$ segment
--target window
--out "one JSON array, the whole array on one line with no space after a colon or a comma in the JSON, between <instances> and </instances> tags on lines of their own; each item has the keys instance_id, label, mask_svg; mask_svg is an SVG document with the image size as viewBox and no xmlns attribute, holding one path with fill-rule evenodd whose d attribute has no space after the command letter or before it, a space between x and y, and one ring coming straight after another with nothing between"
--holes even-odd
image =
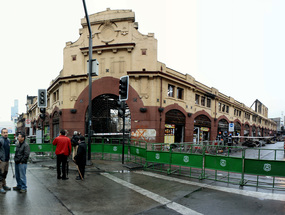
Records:
<instances>
[{"instance_id":1,"label":"window","mask_svg":"<svg viewBox=\"0 0 285 215\"><path fill-rule=\"evenodd\" d=\"M169 84L168 87L168 96L170 97L174 97L174 86Z\"/></svg>"},{"instance_id":2,"label":"window","mask_svg":"<svg viewBox=\"0 0 285 215\"><path fill-rule=\"evenodd\" d=\"M177 98L179 99L183 99L183 89L181 88L177 88Z\"/></svg>"},{"instance_id":3,"label":"window","mask_svg":"<svg viewBox=\"0 0 285 215\"><path fill-rule=\"evenodd\" d=\"M219 111L221 111L221 103L219 101L218 106Z\"/></svg>"},{"instance_id":4,"label":"window","mask_svg":"<svg viewBox=\"0 0 285 215\"><path fill-rule=\"evenodd\" d=\"M229 113L229 106L226 106L226 112Z\"/></svg>"},{"instance_id":5,"label":"window","mask_svg":"<svg viewBox=\"0 0 285 215\"><path fill-rule=\"evenodd\" d=\"M209 98L207 98L207 107L210 108L211 106L211 99Z\"/></svg>"},{"instance_id":6,"label":"window","mask_svg":"<svg viewBox=\"0 0 285 215\"><path fill-rule=\"evenodd\" d=\"M141 49L142 53L142 55L146 55L147 54L147 50L145 49Z\"/></svg>"},{"instance_id":7,"label":"window","mask_svg":"<svg viewBox=\"0 0 285 215\"><path fill-rule=\"evenodd\" d=\"M78 56L75 55L70 56L72 57L72 61L76 61L76 57Z\"/></svg>"},{"instance_id":8,"label":"window","mask_svg":"<svg viewBox=\"0 0 285 215\"><path fill-rule=\"evenodd\" d=\"M201 105L204 106L205 106L205 97L203 96L201 96Z\"/></svg>"},{"instance_id":9,"label":"window","mask_svg":"<svg viewBox=\"0 0 285 215\"><path fill-rule=\"evenodd\" d=\"M196 94L195 97L195 104L199 105L200 95Z\"/></svg>"}]
</instances>

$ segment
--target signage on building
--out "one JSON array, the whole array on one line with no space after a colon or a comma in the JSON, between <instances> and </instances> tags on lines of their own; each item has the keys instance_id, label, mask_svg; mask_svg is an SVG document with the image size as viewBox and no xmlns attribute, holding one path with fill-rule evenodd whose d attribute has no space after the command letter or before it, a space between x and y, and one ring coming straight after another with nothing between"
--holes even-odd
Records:
<instances>
[{"instance_id":1,"label":"signage on building","mask_svg":"<svg viewBox=\"0 0 285 215\"><path fill-rule=\"evenodd\" d=\"M210 129L206 127L201 127L201 131L208 132L209 132Z\"/></svg>"},{"instance_id":2,"label":"signage on building","mask_svg":"<svg viewBox=\"0 0 285 215\"><path fill-rule=\"evenodd\" d=\"M25 127L26 127L30 128L31 126L31 120L30 119L26 119L25 123Z\"/></svg>"},{"instance_id":3,"label":"signage on building","mask_svg":"<svg viewBox=\"0 0 285 215\"><path fill-rule=\"evenodd\" d=\"M234 132L234 123L229 123L229 132Z\"/></svg>"}]
</instances>

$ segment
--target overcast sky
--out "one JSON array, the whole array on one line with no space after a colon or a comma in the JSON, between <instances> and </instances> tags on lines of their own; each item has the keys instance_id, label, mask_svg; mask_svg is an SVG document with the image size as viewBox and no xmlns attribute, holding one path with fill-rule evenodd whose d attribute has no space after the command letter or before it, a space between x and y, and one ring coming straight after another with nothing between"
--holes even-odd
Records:
<instances>
[{"instance_id":1,"label":"overcast sky","mask_svg":"<svg viewBox=\"0 0 285 215\"><path fill-rule=\"evenodd\" d=\"M166 66L182 73L188 73L198 81L210 87L216 88L225 95L230 96L249 107L258 98L269 110L269 117L280 117L285 108L284 86L285 74L285 0L143 0L85 0L89 14L103 11L107 8L116 9L131 9L135 12L136 20L139 24L139 31L144 34L153 33L158 41L158 60L166 64ZM51 80L56 78L63 67L63 49L68 41L76 41L79 37L80 19L85 17L82 0L24 0L15 0L13 1L1 1L0 5L1 35L0 33L1 48L0 63L1 77L0 88L1 92L0 115L0 121L10 121L11 109L15 99L19 99L19 113L25 112L26 96L36 96L39 88L48 88Z\"/></svg>"}]
</instances>

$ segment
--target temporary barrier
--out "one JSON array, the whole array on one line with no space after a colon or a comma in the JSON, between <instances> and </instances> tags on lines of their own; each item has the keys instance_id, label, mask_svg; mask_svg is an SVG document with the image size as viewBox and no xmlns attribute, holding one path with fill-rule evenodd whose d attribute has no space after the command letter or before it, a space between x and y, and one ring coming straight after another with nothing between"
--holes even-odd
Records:
<instances>
[{"instance_id":1,"label":"temporary barrier","mask_svg":"<svg viewBox=\"0 0 285 215\"><path fill-rule=\"evenodd\" d=\"M126 161L139 164L146 169L164 172L168 174L176 174L203 180L211 180L224 182L246 186L250 186L271 188L285 190L285 172L284 149L278 149L246 148L235 146L226 146L221 142L214 141L212 142L200 142L203 144L185 143L174 144L156 143L147 143L143 141L133 140L129 140L125 144L124 152ZM123 148L122 143L122 139L92 139L91 150L93 159L121 160ZM31 152L40 153L47 153L52 157L56 147L51 144L30 144ZM15 145L11 145L10 152L15 154Z\"/></svg>"}]
</instances>

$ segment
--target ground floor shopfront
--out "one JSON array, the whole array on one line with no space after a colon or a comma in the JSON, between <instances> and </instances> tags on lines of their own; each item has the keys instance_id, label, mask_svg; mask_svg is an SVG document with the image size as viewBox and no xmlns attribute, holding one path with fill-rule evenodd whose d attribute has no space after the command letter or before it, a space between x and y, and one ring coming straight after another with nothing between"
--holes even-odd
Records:
<instances>
[{"instance_id":1,"label":"ground floor shopfront","mask_svg":"<svg viewBox=\"0 0 285 215\"><path fill-rule=\"evenodd\" d=\"M126 131L130 134L131 138L141 139L150 142L164 143L183 142L193 142L198 143L202 141L215 140L219 132L224 133L229 133L229 123L234 123L234 129L231 133L235 136L273 136L276 132L254 124L250 125L248 122L242 123L238 119L231 121L225 115L218 118L213 118L204 110L193 113L188 113L182 107L177 104L170 105L165 107L157 106L145 106L142 101L136 90L130 87L126 113ZM92 130L95 135L119 135L122 131L122 119L118 117L117 103L118 97L119 80L111 77L107 77L93 82L92 89ZM88 92L88 86L78 97L73 108L67 109L60 109L56 106L52 112L48 114L43 124L46 136L53 138L57 136L61 128L65 129L69 132L68 136L72 136L74 131L79 131L83 134L87 134ZM33 133L42 127L41 119L31 121Z\"/></svg>"}]
</instances>

